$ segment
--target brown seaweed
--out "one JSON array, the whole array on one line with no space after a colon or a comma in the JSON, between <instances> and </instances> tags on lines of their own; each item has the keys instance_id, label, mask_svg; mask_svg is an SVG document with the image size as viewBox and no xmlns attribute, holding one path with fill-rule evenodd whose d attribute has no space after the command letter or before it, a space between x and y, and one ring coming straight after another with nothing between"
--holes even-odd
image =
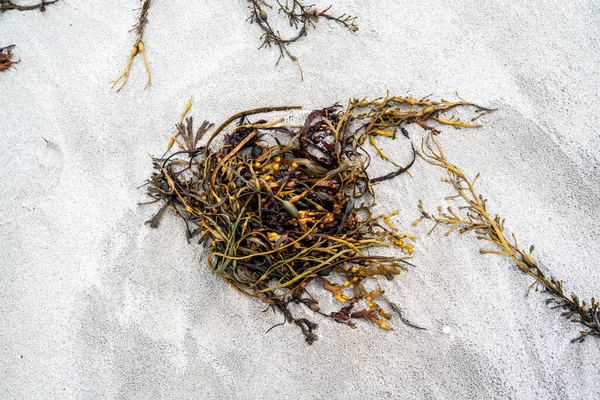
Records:
<instances>
[{"instance_id":1,"label":"brown seaweed","mask_svg":"<svg viewBox=\"0 0 600 400\"><path fill-rule=\"evenodd\" d=\"M442 182L450 184L456 194L447 199L456 199L462 203L458 210L449 207L445 210L439 207L437 215L426 212L421 201L418 206L422 216L414 222L415 225L424 219L433 220L435 224L430 232L440 225L448 226L447 235L455 231L461 233L474 232L479 240L487 241L494 246L490 249L481 249L480 254L496 254L508 258L523 273L535 279L526 294L534 287L536 291L540 289L550 297L545 303L563 311L562 316L584 328L573 341L581 341L590 336L600 337L600 302L592 297L589 305L573 293L570 297L564 293L563 282L550 275L544 266L535 259L532 254L535 246L530 246L529 252L520 247L514 234L509 235L505 234L505 220L498 215L492 215L488 210L487 200L475 188L475 183L479 176L478 173L472 181L456 166L448 161L439 143L433 135L429 135L423 142L420 154L428 163L447 170L447 177L442 178Z\"/></svg>"},{"instance_id":2,"label":"brown seaweed","mask_svg":"<svg viewBox=\"0 0 600 400\"><path fill-rule=\"evenodd\" d=\"M289 51L288 46L307 35L309 28L314 27L322 20L329 20L338 23L352 32L357 32L356 18L345 14L335 15L330 12L331 6L320 10L312 5L308 5L300 0L275 0L275 7L265 0L248 0L250 15L248 19L252 23L256 23L263 32L261 37L262 43L259 49L274 46L278 48L280 54L276 64L283 58L287 56L297 64L303 81L303 73L297 58ZM152 0L145 0L139 10L138 21L131 31L136 31L136 39L130 52L126 66L122 74L112 83L112 87L119 91L124 87L128 80L133 59L141 52L148 77L145 89L151 87L151 72L147 61L143 39L144 30L148 20L148 11ZM289 23L290 28L294 33L285 38L273 21L277 19L277 15L272 14L278 14L279 18ZM9 0L0 0L11 4Z\"/></svg>"},{"instance_id":3,"label":"brown seaweed","mask_svg":"<svg viewBox=\"0 0 600 400\"><path fill-rule=\"evenodd\" d=\"M10 10L24 11L40 9L38 10L45 13L45 6L47 5L54 4L60 0L41 0L41 2L37 4L31 5L20 5L16 4L11 0L0 0L0 12L4 12Z\"/></svg>"},{"instance_id":4,"label":"brown seaweed","mask_svg":"<svg viewBox=\"0 0 600 400\"><path fill-rule=\"evenodd\" d=\"M261 37L262 43L259 48L266 48L274 46L279 50L279 56L276 65L286 56L296 63L303 80L303 73L298 60L289 50L288 46L308 34L308 28L314 28L321 19L333 21L344 27L352 32L356 32L358 28L355 17L345 14L335 15L330 12L331 6L321 10L317 9L314 5L307 4L299 0L285 0L287 1L275 0L276 7L274 7L268 2L264 0L248 0L251 13L249 19L251 23L255 23L260 27L263 32ZM274 13L281 19L286 20L294 32L288 37L284 37L273 21Z\"/></svg>"},{"instance_id":5,"label":"brown seaweed","mask_svg":"<svg viewBox=\"0 0 600 400\"><path fill-rule=\"evenodd\" d=\"M407 258L413 253L415 236L401 232L391 221L396 212L377 216L372 209L375 204L375 183L396 177L407 171L415 160L404 166L388 158L380 148L380 141L391 140L403 125L415 124L431 130L430 122L435 121L459 127L475 127L455 119L441 119L443 113L458 106L476 106L467 102L439 102L409 97L387 97L373 100L351 100L346 108L337 105L312 111L300 125L286 124L284 119L269 116L275 113L289 112L300 107L271 107L249 110L233 115L215 129L206 121L195 131L192 117L184 118L191 107L191 98L169 143L167 154L153 160L155 171L148 183L148 195L164 204L150 223L155 228L162 213L168 208L185 220L187 238L198 236L210 248L207 262L212 271L241 293L260 300L284 314L286 321L299 326L310 344L316 339L316 324L293 314L291 304L304 305L308 310L354 328L357 320L364 320L391 331L388 320L392 318L383 305L400 314L400 308L387 300L381 279L391 280L412 265ZM398 171L374 180L369 177L368 169L371 159L365 147L368 143ZM341 305L339 311L323 312L318 294L321 287ZM373 255L369 250L376 247L395 249L399 254Z\"/></svg>"},{"instance_id":6,"label":"brown seaweed","mask_svg":"<svg viewBox=\"0 0 600 400\"><path fill-rule=\"evenodd\" d=\"M143 41L143 37L146 25L148 22L148 11L152 0L145 0L139 10L138 21L131 30L136 32L136 38L132 48L124 71L117 79L112 82L112 88L114 88L120 84L116 91L119 92L124 87L128 80L131 66L134 58L141 52L148 77L148 79L144 89L150 89L152 79L146 55L144 42Z\"/></svg>"},{"instance_id":7,"label":"brown seaweed","mask_svg":"<svg viewBox=\"0 0 600 400\"><path fill-rule=\"evenodd\" d=\"M7 70L11 68L14 64L18 64L21 60L17 61L12 60L12 50L15 46L16 45L12 45L2 48L0 48L0 72L6 71Z\"/></svg>"}]
</instances>

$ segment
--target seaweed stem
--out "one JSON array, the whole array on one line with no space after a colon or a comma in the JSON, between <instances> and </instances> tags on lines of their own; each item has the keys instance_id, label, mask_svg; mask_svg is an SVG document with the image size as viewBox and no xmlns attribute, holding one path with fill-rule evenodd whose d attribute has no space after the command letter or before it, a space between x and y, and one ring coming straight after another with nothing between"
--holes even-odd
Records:
<instances>
[{"instance_id":1,"label":"seaweed stem","mask_svg":"<svg viewBox=\"0 0 600 400\"><path fill-rule=\"evenodd\" d=\"M458 195L453 197L460 199L467 205L460 208L468 210L465 217L461 217L449 207L446 212L439 206L437 215L433 215L424 211L423 204L419 201L420 218L414 222L414 226L424 219L433 220L435 224L432 231L439 225L451 226L446 235L458 228L459 233L473 231L477 233L477 238L495 244L499 249L480 249L481 254L497 254L509 258L518 269L535 280L533 284L528 287L527 295L533 286L540 286L552 297L545 302L567 311L561 314L571 322L581 324L586 330L580 332L580 336L576 337L573 341L582 341L589 336L595 336L600 338L600 324L598 320L600 313L600 302L593 298L589 307L575 295L568 296L564 294L562 281L548 275L531 254L535 247L531 246L528 253L519 246L515 235L506 236L504 230L505 221L497 215L492 216L487 209L487 200L475 190L475 181L479 174L472 181L456 166L448 161L439 143L431 132L423 141L419 155L430 164L437 166L446 170L448 176L441 180L451 185Z\"/></svg>"}]
</instances>

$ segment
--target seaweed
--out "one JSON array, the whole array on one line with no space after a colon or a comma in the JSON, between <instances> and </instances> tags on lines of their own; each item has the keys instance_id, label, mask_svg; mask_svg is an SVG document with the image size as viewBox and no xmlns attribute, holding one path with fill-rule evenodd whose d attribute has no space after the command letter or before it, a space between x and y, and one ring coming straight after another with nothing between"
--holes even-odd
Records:
<instances>
[{"instance_id":1,"label":"seaweed","mask_svg":"<svg viewBox=\"0 0 600 400\"><path fill-rule=\"evenodd\" d=\"M128 80L131 66L134 58L141 52L148 77L148 79L144 89L148 89L151 85L151 75L145 51L145 46L143 42L143 37L146 25L148 22L148 11L152 0L144 0L143 4L139 9L138 21L129 32L134 31L136 32L136 38L132 48L124 71L117 79L112 82L111 88L115 88L121 81L120 85L117 89L117 93L124 87Z\"/></svg>"},{"instance_id":2,"label":"seaweed","mask_svg":"<svg viewBox=\"0 0 600 400\"><path fill-rule=\"evenodd\" d=\"M10 68L15 64L19 63L21 61L13 61L12 58L12 50L15 46L16 45L12 45L2 48L0 48L0 72L2 72Z\"/></svg>"},{"instance_id":3,"label":"seaweed","mask_svg":"<svg viewBox=\"0 0 600 400\"><path fill-rule=\"evenodd\" d=\"M447 171L447 177L443 177L441 181L452 186L456 194L447 198L449 200L457 200L462 203L458 211L449 206L446 210L439 207L437 215L432 214L425 211L422 202L418 203L421 217L415 221L414 226L424 219L435 221L430 233L441 225L449 226L446 236L455 231L461 233L474 232L479 240L487 241L494 246L490 249L486 248L480 250L480 254L496 254L508 258L523 273L535 279L527 291L527 296L532 289L541 290L549 296L545 304L552 305L552 309L563 309L562 316L571 321L585 327L573 341L584 341L586 337L591 336L600 337L600 302L592 298L589 305L574 294L569 297L564 293L563 282L550 275L544 266L535 259L532 254L534 248L533 244L527 251L520 247L514 234L509 235L505 234L505 220L498 215L492 215L488 210L487 200L475 188L479 173L471 180L456 166L448 161L438 141L430 133L422 143L420 156L429 163Z\"/></svg>"},{"instance_id":4,"label":"seaweed","mask_svg":"<svg viewBox=\"0 0 600 400\"><path fill-rule=\"evenodd\" d=\"M288 21L290 28L295 32L289 37L283 37L278 28L274 28L272 11L274 7L265 0L248 0L250 13L248 20L252 23L256 23L263 32L261 37L262 43L258 49L276 46L280 53L276 65L286 56L297 64L302 81L304 79L303 72L297 57L289 51L288 46L306 35L310 27L315 27L323 19L336 22L352 32L356 32L358 28L355 17L344 14L335 15L330 12L331 6L321 10L312 5L308 5L300 0L275 0L277 12L283 19ZM147 61L143 39L144 30L148 20L148 11L152 0L145 0L139 10L138 21L131 31L135 31L137 35L131 51L124 71L116 80L112 81L112 89L118 86L117 92L123 88L128 80L131 66L134 58L141 52L148 77L145 89L149 89L151 85L151 72ZM0 0L11 4L9 0Z\"/></svg>"},{"instance_id":5,"label":"seaweed","mask_svg":"<svg viewBox=\"0 0 600 400\"><path fill-rule=\"evenodd\" d=\"M446 119L443 114L459 107L473 107L478 115L474 120L485 114L496 111L461 99L460 101L432 100L427 97L417 99L411 96L391 96L387 93L386 97L372 100L362 99L353 99L350 104L350 110L353 114L355 109L362 111L353 117L359 121L363 121L364 134L358 140L361 145L365 143L368 138L371 145L377 152L382 159L395 166L397 170L377 178L372 178L372 183L383 181L394 177L405 172L413 165L415 158L406 166L400 165L387 156L379 144L380 138L390 138L395 139L399 129L404 137L409 137L408 131L403 127L410 124L416 124L424 130L435 135L439 134L440 130L432 125L432 122L457 128L480 128L480 124L467 123L454 116ZM413 155L417 154L413 146Z\"/></svg>"},{"instance_id":6,"label":"seaweed","mask_svg":"<svg viewBox=\"0 0 600 400\"><path fill-rule=\"evenodd\" d=\"M355 32L359 29L356 23L356 17L345 14L335 15L330 12L332 5L322 10L317 9L314 5L308 5L302 1L298 0L276 0L277 8L277 14L289 23L289 25L295 32L288 37L284 37L280 30L274 27L273 18L270 14L274 7L265 0L249 0L250 15L249 19L251 23L255 23L260 27L263 32L261 37L262 43L259 49L276 46L279 51L279 56L276 65L286 56L297 64L302 79L303 81L303 72L297 57L292 54L288 48L289 45L297 41L308 33L308 29L316 27L317 23L322 19L333 21L339 24L350 31Z\"/></svg>"},{"instance_id":7,"label":"seaweed","mask_svg":"<svg viewBox=\"0 0 600 400\"><path fill-rule=\"evenodd\" d=\"M308 344L315 341L317 324L297 314L294 304L354 329L358 320L371 322L386 330L392 329L388 323L392 316L383 306L400 314L400 320L415 328L419 328L402 317L399 307L387 299L381 279L391 280L413 265L408 260L414 249L415 236L400 231L391 221L397 211L386 214L375 214L376 194L374 188L376 184L406 173L415 159L406 167L378 153L397 167L397 171L373 181L367 172L372 159L363 145L368 144L378 148L376 140L393 139L396 131L405 132L403 126L414 123L431 130L430 119L457 126L475 127L453 119L441 119L441 113L460 106L476 106L467 102L439 102L409 97L388 97L373 100L350 100L346 108L336 105L311 111L299 126L285 122L284 118L270 117L275 113L289 113L300 108L295 106L257 108L234 114L216 128L205 120L196 131L192 117L186 117L191 107L190 99L163 156L153 159L154 172L148 182L148 196L163 205L149 223L151 227L157 227L166 209L170 210L184 220L188 241L199 235L199 242L208 245L207 263L210 269L240 293L262 301L285 316L285 321L299 326ZM341 308L337 311L323 311L320 300L327 291ZM369 251L376 247L394 249L399 254L373 255Z\"/></svg>"},{"instance_id":8,"label":"seaweed","mask_svg":"<svg viewBox=\"0 0 600 400\"><path fill-rule=\"evenodd\" d=\"M10 10L24 11L33 10L39 9L40 12L45 12L45 6L47 5L54 4L60 0L41 0L40 3L32 5L19 5L14 3L10 0L0 0L0 12L4 12Z\"/></svg>"}]
</instances>

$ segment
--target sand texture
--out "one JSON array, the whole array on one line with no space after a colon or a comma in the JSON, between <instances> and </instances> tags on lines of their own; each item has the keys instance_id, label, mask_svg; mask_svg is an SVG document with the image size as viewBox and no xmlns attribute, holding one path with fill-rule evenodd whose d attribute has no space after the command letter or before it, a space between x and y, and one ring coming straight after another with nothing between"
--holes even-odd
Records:
<instances>
[{"instance_id":1,"label":"sand texture","mask_svg":"<svg viewBox=\"0 0 600 400\"><path fill-rule=\"evenodd\" d=\"M61 1L43 13L10 11L0 15L0 47L14 44L18 65L0 76L0 398L13 399L369 399L600 399L600 339L571 344L580 329L546 306L540 292L523 297L530 281L504 258L479 254L480 243L471 235L444 237L441 231L427 237L428 223L413 227L419 198L432 210L452 191L438 181L444 172L420 161L413 167L414 180L405 175L377 187L380 211L400 210L394 221L402 230L419 236L413 261L418 267L383 286L411 321L429 330L417 332L395 319L392 333L362 322L355 330L317 317L319 341L309 347L296 327L289 325L264 333L283 317L238 294L208 270L200 246L186 243L181 220L168 214L157 231L143 224L157 209L136 204L147 199L141 186L152 171L150 155L161 155L190 94L195 96L191 116L219 123L235 112L255 107L298 104L308 110L346 102L349 97L379 97L387 93L453 99L459 96L499 110L481 119L486 127L469 131L445 127L440 139L449 159L471 176L481 171L479 188L488 198L491 211L502 215L525 248L535 243L537 259L566 284L566 290L587 299L600 295L600 111L600 7L597 1L545 1L523 2L456 0L449 2L367 1L336 0L334 9L359 16L356 35L326 22L290 48L301 61L306 79L301 83L295 64L285 59L276 67L277 51L258 50L260 30L247 22L246 0L154 1L144 39L154 83L144 92L146 77L141 58L135 58L129 83L118 95L108 84L120 74L135 37L128 31L135 21L137 0ZM384 147L400 161L410 158L407 139L386 142ZM420 130L414 128L412 140L419 144Z\"/></svg>"}]
</instances>

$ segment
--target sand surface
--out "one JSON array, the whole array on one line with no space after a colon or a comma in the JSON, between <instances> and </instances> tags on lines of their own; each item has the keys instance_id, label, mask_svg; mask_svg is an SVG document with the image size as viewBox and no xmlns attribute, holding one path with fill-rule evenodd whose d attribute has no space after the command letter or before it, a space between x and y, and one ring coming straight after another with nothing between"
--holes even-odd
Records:
<instances>
[{"instance_id":1,"label":"sand surface","mask_svg":"<svg viewBox=\"0 0 600 400\"><path fill-rule=\"evenodd\" d=\"M480 190L488 196L491 210L503 215L523 245L535 244L537 259L566 284L566 291L587 298L600 295L600 132L600 7L596 1L545 1L523 2L455 0L451 2L369 1L336 0L334 9L359 16L360 32L353 34L327 22L291 47L302 63L306 81L300 82L296 66L286 59L276 67L277 51L258 51L260 30L247 22L246 0L154 1L144 40L154 80L150 91L143 90L146 79L141 58L135 59L129 84L117 95L108 85L121 71L135 36L127 31L135 21L136 0L63 1L40 12L0 14L0 46L16 44L17 68L0 75L0 161L2 188L0 195L0 399L86 398L337 399L391 398L458 399L591 399L600 397L600 339L571 344L579 329L545 306L542 293L523 297L530 280L499 256L478 254L479 244L473 236L426 235L429 225L411 226L419 198L432 210L451 192L438 181L443 172L419 161L413 169L414 180L406 175L377 187L382 211L401 210L394 222L405 231L419 235L412 271L383 286L410 320L429 329L420 332L395 321L393 333L363 323L355 330L319 318L318 342L308 347L296 327L289 325L264 332L282 319L254 301L237 294L207 269L200 246L186 244L180 219L168 215L158 231L143 224L157 209L136 205L147 198L140 186L152 171L149 154L161 155L189 96L194 95L193 117L219 123L235 112L260 106L299 104L310 110L355 97L377 97L389 93L452 99L456 91L465 99L499 109L481 120L486 127L475 130L445 129L440 138L449 158L472 176L481 171ZM407 140L384 144L400 160L407 156ZM411 137L418 144L419 130Z\"/></svg>"}]
</instances>

